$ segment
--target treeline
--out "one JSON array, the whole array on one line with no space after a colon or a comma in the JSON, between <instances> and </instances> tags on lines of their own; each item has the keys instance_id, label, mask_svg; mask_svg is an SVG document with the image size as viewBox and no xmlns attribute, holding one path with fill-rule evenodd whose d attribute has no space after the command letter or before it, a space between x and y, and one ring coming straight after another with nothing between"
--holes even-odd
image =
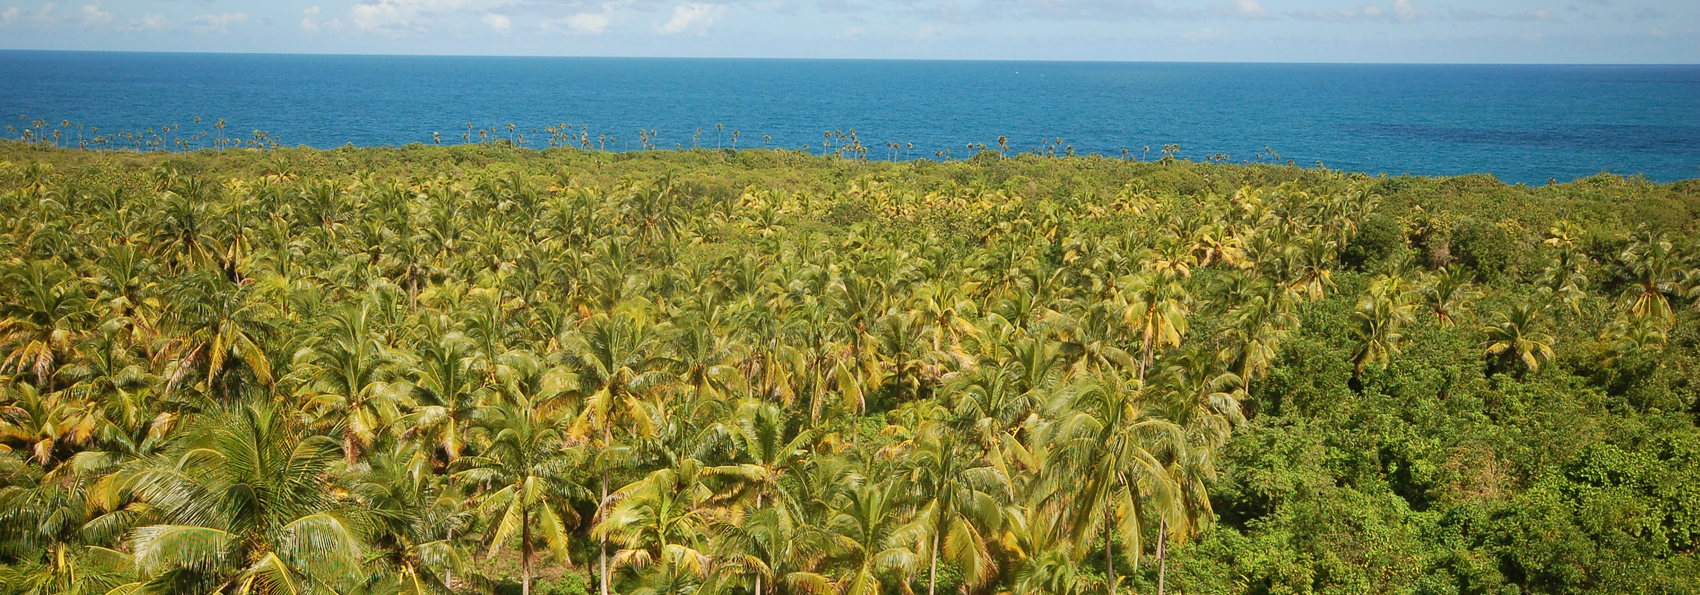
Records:
<instances>
[{"instance_id":1,"label":"treeline","mask_svg":"<svg viewBox=\"0 0 1700 595\"><path fill-rule=\"evenodd\" d=\"M1487 177L1386 178L1299 167L983 154L962 162L876 163L782 151L532 151L490 146L204 152L186 155L100 153L0 143L0 449L0 593L583 593L642 595L1115 595L1119 593L1689 593L1700 591L1700 404L1696 362L1700 307L1699 183L1660 185L1605 175L1542 188L1507 187Z\"/></svg>"}]
</instances>

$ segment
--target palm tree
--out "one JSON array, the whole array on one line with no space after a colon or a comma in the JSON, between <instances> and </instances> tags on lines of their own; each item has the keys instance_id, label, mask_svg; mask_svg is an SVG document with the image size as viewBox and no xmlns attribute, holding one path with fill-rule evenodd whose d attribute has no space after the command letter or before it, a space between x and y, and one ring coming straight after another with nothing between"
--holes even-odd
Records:
<instances>
[{"instance_id":1,"label":"palm tree","mask_svg":"<svg viewBox=\"0 0 1700 595\"><path fill-rule=\"evenodd\" d=\"M1663 235L1643 230L1636 233L1627 247L1620 253L1619 258L1622 268L1631 281L1622 297L1630 313L1639 318L1653 321L1667 328L1674 323L1675 314L1666 295L1677 293L1678 285L1679 262L1671 241Z\"/></svg>"},{"instance_id":2,"label":"palm tree","mask_svg":"<svg viewBox=\"0 0 1700 595\"><path fill-rule=\"evenodd\" d=\"M911 311L898 314L890 314L877 320L874 327L874 335L877 339L880 353L901 394L907 396L920 396L924 379L937 376L934 353L921 327L918 312Z\"/></svg>"},{"instance_id":3,"label":"palm tree","mask_svg":"<svg viewBox=\"0 0 1700 595\"><path fill-rule=\"evenodd\" d=\"M6 403L0 423L0 448L21 450L30 454L28 458L46 470L52 470L63 462L61 452L68 443L86 441L96 429L99 419L88 412L85 404L72 399L73 394L63 391L45 392L27 383L9 382L0 386L0 402Z\"/></svg>"},{"instance_id":4,"label":"palm tree","mask_svg":"<svg viewBox=\"0 0 1700 595\"><path fill-rule=\"evenodd\" d=\"M573 448L564 423L553 420L547 414L547 395L536 400L521 398L512 404L499 404L483 410L475 427L482 447L480 453L461 458L455 476L459 481L482 488L477 500L480 513L498 521L492 524L488 557L494 557L509 540L517 538L521 551L522 593L529 595L533 573L532 560L536 544L535 530L540 534L552 558L567 561L567 532L562 516L572 510L565 505L568 499L582 494L585 490L570 480L571 471L578 463L579 451Z\"/></svg>"},{"instance_id":5,"label":"palm tree","mask_svg":"<svg viewBox=\"0 0 1700 595\"><path fill-rule=\"evenodd\" d=\"M797 522L790 507L775 506L755 509L726 521L713 523L709 527L715 541L715 552L727 581L754 576L753 594L766 595L777 588L790 595L831 595L832 587L828 578L812 568L829 553L825 536L818 528Z\"/></svg>"},{"instance_id":6,"label":"palm tree","mask_svg":"<svg viewBox=\"0 0 1700 595\"><path fill-rule=\"evenodd\" d=\"M1470 286L1474 275L1463 269L1443 268L1431 277L1430 283L1422 289L1422 297L1424 304L1442 328L1449 328L1456 324L1457 319L1468 314L1472 301L1480 297L1481 293Z\"/></svg>"},{"instance_id":7,"label":"palm tree","mask_svg":"<svg viewBox=\"0 0 1700 595\"><path fill-rule=\"evenodd\" d=\"M1517 305L1506 311L1496 312L1496 322L1483 326L1480 331L1486 336L1481 345L1487 357L1500 357L1500 365L1510 366L1520 362L1525 370L1531 372L1538 370L1541 360L1550 361L1554 355L1553 347L1554 339L1551 335L1538 330L1541 311L1540 306L1526 302Z\"/></svg>"},{"instance_id":8,"label":"palm tree","mask_svg":"<svg viewBox=\"0 0 1700 595\"><path fill-rule=\"evenodd\" d=\"M1141 356L1138 369L1138 379L1143 382L1148 368L1152 363L1155 349L1161 346L1178 346L1188 327L1187 320L1189 313L1186 290L1179 282L1168 276L1145 274L1125 278L1122 282L1127 305L1123 311L1123 318L1141 342Z\"/></svg>"},{"instance_id":9,"label":"palm tree","mask_svg":"<svg viewBox=\"0 0 1700 595\"><path fill-rule=\"evenodd\" d=\"M595 529L595 534L606 542L610 539L623 547L614 558L615 567L629 567L641 572L660 565L649 574L650 590L658 595L679 595L707 576L710 565L703 540L709 522L705 505L713 494L702 482L705 477L703 464L694 459L685 459L673 467L659 469L615 494L609 511Z\"/></svg>"},{"instance_id":10,"label":"palm tree","mask_svg":"<svg viewBox=\"0 0 1700 595\"><path fill-rule=\"evenodd\" d=\"M626 453L616 449L614 430L619 427L636 436L654 435L657 426L655 405L646 400L652 391L670 379L666 369L672 362L660 354L662 344L656 330L639 311L629 310L612 314L599 313L584 322L568 346L578 378L579 393L583 395L583 405L569 432L576 438L590 440L597 452L597 465L601 472L601 497L598 508L606 511L610 505L608 483L615 456ZM599 558L601 595L608 595L609 582L606 533L599 533L601 554Z\"/></svg>"},{"instance_id":11,"label":"palm tree","mask_svg":"<svg viewBox=\"0 0 1700 595\"><path fill-rule=\"evenodd\" d=\"M382 587L396 593L423 595L454 590L457 585L456 574L460 575L459 583L466 583L475 577L454 534L465 530L473 520L472 511L463 507L456 486L443 481L444 477L432 472L429 450L416 445L397 442L393 448L369 454L370 467L352 474L350 491L367 511L370 527L369 539L376 562L384 568Z\"/></svg>"},{"instance_id":12,"label":"palm tree","mask_svg":"<svg viewBox=\"0 0 1700 595\"><path fill-rule=\"evenodd\" d=\"M1051 480L1071 487L1056 494L1069 502L1058 507L1067 512L1078 548L1084 550L1084 542L1102 530L1105 547L1105 571L1110 594L1116 591L1114 544L1118 542L1132 553L1135 564L1142 552L1140 498L1146 492L1162 494L1174 491L1173 483L1156 453L1181 443L1180 429L1171 422L1151 414L1144 407L1137 392L1112 376L1082 380L1058 393L1049 407L1053 422L1042 439L1053 446L1057 461L1050 470L1057 475Z\"/></svg>"},{"instance_id":13,"label":"palm tree","mask_svg":"<svg viewBox=\"0 0 1700 595\"><path fill-rule=\"evenodd\" d=\"M1354 367L1354 378L1360 376L1367 365L1379 362L1384 366L1399 349L1405 338L1402 331L1403 326L1412 320L1414 307L1406 302L1407 297L1403 277L1385 275L1373 281L1364 296L1360 298L1352 316L1355 324L1352 331L1358 345L1351 357Z\"/></svg>"},{"instance_id":14,"label":"palm tree","mask_svg":"<svg viewBox=\"0 0 1700 595\"><path fill-rule=\"evenodd\" d=\"M907 471L903 480L919 504L915 517L901 532L914 532L929 564L928 595L935 595L938 561L941 555L948 556L964 574L966 585L972 590L991 578L996 569L989 546L1001 527L1001 503L1012 496L1008 478L957 441L957 433L942 424L931 424L920 429L914 439L908 441L903 464Z\"/></svg>"},{"instance_id":15,"label":"palm tree","mask_svg":"<svg viewBox=\"0 0 1700 595\"><path fill-rule=\"evenodd\" d=\"M81 279L56 262L29 260L9 269L4 277L6 301L0 307L0 351L4 351L5 359L0 369L32 372L37 386L44 390L53 390L51 382L57 363L64 360L82 329L94 316L88 309L88 291Z\"/></svg>"},{"instance_id":16,"label":"palm tree","mask_svg":"<svg viewBox=\"0 0 1700 595\"><path fill-rule=\"evenodd\" d=\"M915 541L913 531L904 531L906 524L901 513L901 487L898 481L865 484L846 490L844 506L827 523L835 549L842 551L848 565L837 581L839 595L880 595L884 592L879 576L885 573L900 573L906 576L913 571L917 555L905 545Z\"/></svg>"},{"instance_id":17,"label":"palm tree","mask_svg":"<svg viewBox=\"0 0 1700 595\"><path fill-rule=\"evenodd\" d=\"M1281 293L1261 294L1254 293L1239 300L1234 322L1224 333L1230 342L1220 356L1241 380L1246 393L1250 393L1253 379L1273 367L1280 351L1281 344L1300 323L1299 318L1286 309L1288 304Z\"/></svg>"},{"instance_id":18,"label":"palm tree","mask_svg":"<svg viewBox=\"0 0 1700 595\"><path fill-rule=\"evenodd\" d=\"M492 391L473 370L472 342L457 331L443 329L447 316L429 318L435 323L427 333L432 336L421 341L416 349L418 360L412 375L411 393L417 405L412 412L397 420L397 425L406 428L404 438L428 438L440 446L447 463L452 463L459 457L465 445L463 430Z\"/></svg>"},{"instance_id":19,"label":"palm tree","mask_svg":"<svg viewBox=\"0 0 1700 595\"><path fill-rule=\"evenodd\" d=\"M13 477L16 483L0 488L0 555L10 562L0 568L0 591L22 595L91 595L104 593L134 580L135 562L131 554L102 546L116 540L146 513L146 505L129 500L107 501L102 497L106 492L86 481L55 473L33 477Z\"/></svg>"},{"instance_id":20,"label":"palm tree","mask_svg":"<svg viewBox=\"0 0 1700 595\"><path fill-rule=\"evenodd\" d=\"M747 382L733 363L742 358L746 350L744 346L729 338L715 334L716 326L706 317L690 317L680 321L680 329L674 337L672 351L676 354L682 369L679 375L682 382L691 389L694 399L701 400L725 398L747 388Z\"/></svg>"},{"instance_id":21,"label":"palm tree","mask_svg":"<svg viewBox=\"0 0 1700 595\"><path fill-rule=\"evenodd\" d=\"M365 581L364 547L351 512L335 499L330 470L338 449L334 440L314 434L264 403L252 403L207 414L194 422L182 444L169 453L140 461L121 474L123 484L151 508L151 523L131 531L127 545L142 579L132 589L175 592L211 592L234 591L264 594L346 592Z\"/></svg>"},{"instance_id":22,"label":"palm tree","mask_svg":"<svg viewBox=\"0 0 1700 595\"><path fill-rule=\"evenodd\" d=\"M357 305L347 305L333 311L322 327L323 340L297 354L299 373L304 375L301 393L306 399L301 409L319 419L333 421L340 426L345 464L350 468L357 464L360 451L401 415L402 408L410 405L407 384L391 382L399 376L397 365L400 355L388 349L369 325L370 302Z\"/></svg>"}]
</instances>

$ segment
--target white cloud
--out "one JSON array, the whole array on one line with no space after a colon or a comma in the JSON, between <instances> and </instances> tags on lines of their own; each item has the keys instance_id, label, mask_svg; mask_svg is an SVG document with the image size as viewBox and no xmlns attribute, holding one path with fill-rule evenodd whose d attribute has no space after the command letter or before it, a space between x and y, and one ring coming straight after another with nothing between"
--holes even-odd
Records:
<instances>
[{"instance_id":1,"label":"white cloud","mask_svg":"<svg viewBox=\"0 0 1700 595\"><path fill-rule=\"evenodd\" d=\"M146 13L140 18L131 20L125 29L135 31L158 31L167 29L171 27L169 20L165 16L156 14Z\"/></svg>"},{"instance_id":2,"label":"white cloud","mask_svg":"<svg viewBox=\"0 0 1700 595\"><path fill-rule=\"evenodd\" d=\"M320 6L312 6L303 11L304 15L300 22L300 27L305 31L309 33L318 33L321 29L319 23L313 18L320 13Z\"/></svg>"},{"instance_id":3,"label":"white cloud","mask_svg":"<svg viewBox=\"0 0 1700 595\"><path fill-rule=\"evenodd\" d=\"M864 29L858 26L847 26L838 36L839 39L850 39L858 37L863 33Z\"/></svg>"},{"instance_id":4,"label":"white cloud","mask_svg":"<svg viewBox=\"0 0 1700 595\"><path fill-rule=\"evenodd\" d=\"M228 32L228 26L246 21L250 17L246 13L236 12L237 13L209 14L198 15L194 18L194 22L198 28L207 31Z\"/></svg>"},{"instance_id":5,"label":"white cloud","mask_svg":"<svg viewBox=\"0 0 1700 595\"><path fill-rule=\"evenodd\" d=\"M469 0L369 0L353 5L349 11L349 21L356 29L375 33L388 37L400 37L420 33L428 28L426 20L467 7Z\"/></svg>"},{"instance_id":6,"label":"white cloud","mask_svg":"<svg viewBox=\"0 0 1700 595\"><path fill-rule=\"evenodd\" d=\"M1391 6L1386 8L1375 5L1365 5L1355 9L1306 11L1291 13L1292 17L1304 20L1311 20L1331 22L1348 22L1364 20L1386 20L1402 23L1411 23L1429 18L1430 14L1427 10L1412 5L1409 0L1396 0Z\"/></svg>"},{"instance_id":7,"label":"white cloud","mask_svg":"<svg viewBox=\"0 0 1700 595\"><path fill-rule=\"evenodd\" d=\"M703 33L723 14L725 7L720 5L692 2L687 2L678 5L674 8L671 19L660 27L659 31L664 34L677 34L692 29L696 29Z\"/></svg>"},{"instance_id":8,"label":"white cloud","mask_svg":"<svg viewBox=\"0 0 1700 595\"><path fill-rule=\"evenodd\" d=\"M942 33L942 30L931 24L923 24L918 28L913 40L919 42L923 42L932 41L938 39Z\"/></svg>"},{"instance_id":9,"label":"white cloud","mask_svg":"<svg viewBox=\"0 0 1700 595\"><path fill-rule=\"evenodd\" d=\"M1271 15L1268 10L1261 6L1259 0L1234 0L1227 5L1218 5L1213 7L1213 11L1220 15L1232 18L1249 19L1269 19Z\"/></svg>"},{"instance_id":10,"label":"white cloud","mask_svg":"<svg viewBox=\"0 0 1700 595\"><path fill-rule=\"evenodd\" d=\"M1559 22L1560 19L1556 18L1551 12L1545 9L1536 9L1506 18L1510 20L1525 21L1534 21Z\"/></svg>"},{"instance_id":11,"label":"white cloud","mask_svg":"<svg viewBox=\"0 0 1700 595\"><path fill-rule=\"evenodd\" d=\"M1496 18L1496 15L1485 11L1473 9L1454 9L1451 16L1452 20L1470 22L1490 20Z\"/></svg>"},{"instance_id":12,"label":"white cloud","mask_svg":"<svg viewBox=\"0 0 1700 595\"><path fill-rule=\"evenodd\" d=\"M97 25L109 23L113 21L115 17L114 13L103 10L96 4L88 4L81 7L79 11L84 25Z\"/></svg>"},{"instance_id":13,"label":"white cloud","mask_svg":"<svg viewBox=\"0 0 1700 595\"><path fill-rule=\"evenodd\" d=\"M600 34L606 31L611 23L610 17L602 13L578 13L569 18L567 23L570 28L579 32L593 34Z\"/></svg>"},{"instance_id":14,"label":"white cloud","mask_svg":"<svg viewBox=\"0 0 1700 595\"><path fill-rule=\"evenodd\" d=\"M1395 0L1392 11L1395 19L1400 22L1413 22L1425 18L1430 15L1425 9L1415 8L1410 4L1409 0Z\"/></svg>"},{"instance_id":15,"label":"white cloud","mask_svg":"<svg viewBox=\"0 0 1700 595\"><path fill-rule=\"evenodd\" d=\"M1228 34L1224 29L1207 27L1197 32L1185 33L1180 36L1183 40L1191 42L1218 41L1228 39Z\"/></svg>"},{"instance_id":16,"label":"white cloud","mask_svg":"<svg viewBox=\"0 0 1700 595\"><path fill-rule=\"evenodd\" d=\"M0 25L9 25L18 18L21 12L19 8L15 7L9 7L4 12L0 12Z\"/></svg>"},{"instance_id":17,"label":"white cloud","mask_svg":"<svg viewBox=\"0 0 1700 595\"><path fill-rule=\"evenodd\" d=\"M491 13L485 15L482 20L483 23L491 28L494 32L505 34L511 30L511 22L510 18L504 15Z\"/></svg>"},{"instance_id":18,"label":"white cloud","mask_svg":"<svg viewBox=\"0 0 1700 595\"><path fill-rule=\"evenodd\" d=\"M37 21L41 21L48 22L52 21L54 17L50 14L57 6L56 2L48 2L40 9L36 13L32 18Z\"/></svg>"},{"instance_id":19,"label":"white cloud","mask_svg":"<svg viewBox=\"0 0 1700 595\"><path fill-rule=\"evenodd\" d=\"M1654 7L1643 7L1632 16L1637 20L1655 20L1663 18L1667 15L1664 12Z\"/></svg>"},{"instance_id":20,"label":"white cloud","mask_svg":"<svg viewBox=\"0 0 1700 595\"><path fill-rule=\"evenodd\" d=\"M565 17L546 20L539 24L539 30L545 33L562 32L560 33L597 35L607 32L615 20L616 12L632 4L634 0L616 0L602 3L595 10L584 10Z\"/></svg>"}]
</instances>

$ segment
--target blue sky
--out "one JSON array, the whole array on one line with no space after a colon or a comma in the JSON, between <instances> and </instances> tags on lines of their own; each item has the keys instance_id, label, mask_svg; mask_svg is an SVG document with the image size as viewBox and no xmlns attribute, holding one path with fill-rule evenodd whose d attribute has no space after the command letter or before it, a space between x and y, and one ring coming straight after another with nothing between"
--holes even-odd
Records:
<instances>
[{"instance_id":1,"label":"blue sky","mask_svg":"<svg viewBox=\"0 0 1700 595\"><path fill-rule=\"evenodd\" d=\"M269 0L0 0L0 48L235 52L728 57L1198 61L1614 63L1700 63L1700 0Z\"/></svg>"}]
</instances>

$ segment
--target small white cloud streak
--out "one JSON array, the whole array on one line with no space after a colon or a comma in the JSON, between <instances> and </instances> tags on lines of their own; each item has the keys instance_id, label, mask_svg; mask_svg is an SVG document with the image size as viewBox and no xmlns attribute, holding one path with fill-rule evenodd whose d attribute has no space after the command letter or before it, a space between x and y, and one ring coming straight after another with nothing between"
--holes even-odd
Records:
<instances>
[{"instance_id":1,"label":"small white cloud streak","mask_svg":"<svg viewBox=\"0 0 1700 595\"><path fill-rule=\"evenodd\" d=\"M603 13L578 13L568 19L567 24L571 29L583 33L598 34L605 33L611 23L611 18Z\"/></svg>"},{"instance_id":2,"label":"small white cloud streak","mask_svg":"<svg viewBox=\"0 0 1700 595\"><path fill-rule=\"evenodd\" d=\"M703 31L712 26L725 10L724 6L704 3L689 2L678 5L674 8L671 19L660 27L659 32L667 35L682 33L691 29L697 29Z\"/></svg>"},{"instance_id":3,"label":"small white cloud streak","mask_svg":"<svg viewBox=\"0 0 1700 595\"><path fill-rule=\"evenodd\" d=\"M1262 6L1258 0L1234 0L1227 5L1218 5L1213 7L1213 11L1220 15L1232 18L1258 20L1271 18L1270 12Z\"/></svg>"},{"instance_id":4,"label":"small white cloud streak","mask_svg":"<svg viewBox=\"0 0 1700 595\"><path fill-rule=\"evenodd\" d=\"M134 31L159 31L169 29L171 26L170 22L165 16L157 14L145 13L141 18L131 20L124 29Z\"/></svg>"},{"instance_id":5,"label":"small white cloud streak","mask_svg":"<svg viewBox=\"0 0 1700 595\"><path fill-rule=\"evenodd\" d=\"M353 5L348 12L349 22L356 30L375 33L390 38L409 36L424 32L433 18L465 8L475 0L367 0Z\"/></svg>"},{"instance_id":6,"label":"small white cloud streak","mask_svg":"<svg viewBox=\"0 0 1700 595\"><path fill-rule=\"evenodd\" d=\"M490 13L483 17L482 22L489 27L496 33L505 34L511 30L511 19L504 15Z\"/></svg>"},{"instance_id":7,"label":"small white cloud streak","mask_svg":"<svg viewBox=\"0 0 1700 595\"><path fill-rule=\"evenodd\" d=\"M82 17L82 23L86 26L99 25L109 23L113 21L115 17L114 13L103 10L96 4L90 4L81 6L79 12Z\"/></svg>"},{"instance_id":8,"label":"small white cloud streak","mask_svg":"<svg viewBox=\"0 0 1700 595\"><path fill-rule=\"evenodd\" d=\"M1428 19L1431 14L1426 10L1412 5L1410 0L1397 0L1388 8L1374 5L1365 5L1357 9L1335 10L1320 10L1289 13L1292 17L1303 20L1310 20L1330 22L1349 22L1367 20L1384 20L1400 23L1412 23Z\"/></svg>"},{"instance_id":9,"label":"small white cloud streak","mask_svg":"<svg viewBox=\"0 0 1700 595\"><path fill-rule=\"evenodd\" d=\"M205 31L224 33L228 32L228 26L246 21L250 17L246 13L236 12L235 13L211 14L203 14L195 17L194 22L197 27Z\"/></svg>"}]
</instances>

